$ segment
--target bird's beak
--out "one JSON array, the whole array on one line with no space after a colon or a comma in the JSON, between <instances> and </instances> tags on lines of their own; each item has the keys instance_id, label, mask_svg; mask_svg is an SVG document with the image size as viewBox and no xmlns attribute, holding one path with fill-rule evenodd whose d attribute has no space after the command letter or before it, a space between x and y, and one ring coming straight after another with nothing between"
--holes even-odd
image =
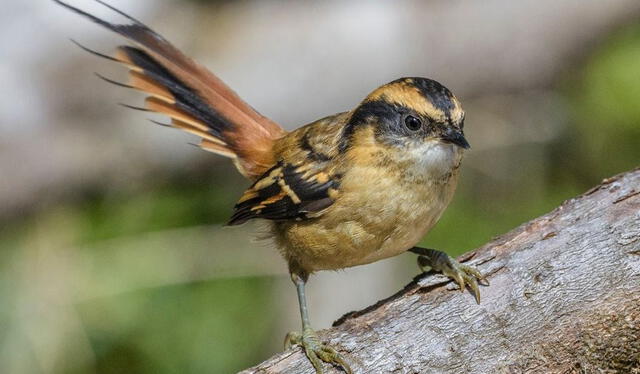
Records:
<instances>
[{"instance_id":1,"label":"bird's beak","mask_svg":"<svg viewBox=\"0 0 640 374\"><path fill-rule=\"evenodd\" d=\"M469 149L470 145L467 141L462 131L459 131L452 128L447 128L440 138L445 141L456 145L461 147L465 149Z\"/></svg>"}]
</instances>

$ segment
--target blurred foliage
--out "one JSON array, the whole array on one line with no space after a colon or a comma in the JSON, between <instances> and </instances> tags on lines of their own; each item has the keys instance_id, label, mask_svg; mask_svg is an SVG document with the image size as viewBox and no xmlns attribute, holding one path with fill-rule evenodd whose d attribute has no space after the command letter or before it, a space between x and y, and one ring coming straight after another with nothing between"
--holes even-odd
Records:
<instances>
[{"instance_id":1,"label":"blurred foliage","mask_svg":"<svg viewBox=\"0 0 640 374\"><path fill-rule=\"evenodd\" d=\"M273 308L270 304L270 279L248 278L215 281L140 291L107 299L90 301L79 305L79 310L96 355L96 367L100 373L176 373L180 372L203 373L229 373L239 371L252 362L257 362L259 355L263 353L262 342L272 339L269 321L273 316Z\"/></svg>"},{"instance_id":2,"label":"blurred foliage","mask_svg":"<svg viewBox=\"0 0 640 374\"><path fill-rule=\"evenodd\" d=\"M237 172L227 163L219 162L211 167L207 172L194 175L173 176L170 180L159 180L150 187L145 186L145 190L135 194L129 193L118 193L94 196L83 204L80 210L84 217L83 240L88 241L96 241L143 232L174 228L221 223L226 222L232 212L233 201L239 197L238 185L245 182L239 178L224 176L231 175L236 176Z\"/></svg>"},{"instance_id":3,"label":"blurred foliage","mask_svg":"<svg viewBox=\"0 0 640 374\"><path fill-rule=\"evenodd\" d=\"M568 99L571 111L570 115L571 123L563 138L559 139L550 155L552 161L559 160L553 177L563 180L578 180L584 184L593 184L604 177L637 167L640 157L640 24L633 24L618 33L604 44L587 63L585 67L570 76L563 86L562 91Z\"/></svg>"}]
</instances>

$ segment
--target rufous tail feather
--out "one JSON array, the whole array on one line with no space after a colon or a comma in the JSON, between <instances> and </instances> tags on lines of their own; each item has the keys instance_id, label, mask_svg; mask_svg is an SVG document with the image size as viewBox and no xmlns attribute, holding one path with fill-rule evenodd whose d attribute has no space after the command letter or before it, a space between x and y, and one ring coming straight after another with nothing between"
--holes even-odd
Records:
<instances>
[{"instance_id":1,"label":"rufous tail feather","mask_svg":"<svg viewBox=\"0 0 640 374\"><path fill-rule=\"evenodd\" d=\"M253 180L274 165L273 145L275 141L287 133L281 126L260 114L244 101L215 75L182 53L161 36L137 20L100 0L95 0L128 19L132 23L122 25L107 22L59 0L53 1L134 42L137 46L120 46L113 57L89 49L76 43L83 49L95 55L126 65L129 69L129 80L125 85L101 76L104 80L122 86L142 91L149 95L145 101L145 110L165 114L171 118L170 126L199 136L202 140L198 144L200 148L231 158L242 174Z\"/></svg>"}]
</instances>

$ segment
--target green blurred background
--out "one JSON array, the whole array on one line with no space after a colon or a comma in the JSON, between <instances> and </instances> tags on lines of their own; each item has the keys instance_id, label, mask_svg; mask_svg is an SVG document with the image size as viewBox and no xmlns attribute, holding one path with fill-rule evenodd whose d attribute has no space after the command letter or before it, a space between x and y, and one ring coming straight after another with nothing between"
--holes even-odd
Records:
<instances>
[{"instance_id":1,"label":"green blurred background","mask_svg":"<svg viewBox=\"0 0 640 374\"><path fill-rule=\"evenodd\" d=\"M0 113L0 373L232 373L253 365L279 351L286 331L298 328L297 303L283 263L268 241L254 239L263 229L258 223L231 229L221 227L247 183L226 161L188 146L189 136L145 124L145 115L124 110L113 103L139 103L142 97L93 79L92 70L123 80L124 71L79 51L65 39L70 36L97 50L109 51L122 40L48 2L9 0L0 21L0 77L5 95ZM437 227L422 242L459 255L545 212L612 175L637 167L640 159L640 4L636 1L489 1L480 5L467 1L327 2L203 1L111 1L117 6L144 21L221 76L261 112L290 128L353 106L376 86L404 75L430 76L441 81L459 95L467 112L466 130L473 148L466 158L457 195ZM369 305L407 283L418 271L414 257L407 254L388 261L311 278L309 293L314 326L325 329L343 313ZM72 3L115 21L113 15L89 0Z\"/></svg>"}]
</instances>

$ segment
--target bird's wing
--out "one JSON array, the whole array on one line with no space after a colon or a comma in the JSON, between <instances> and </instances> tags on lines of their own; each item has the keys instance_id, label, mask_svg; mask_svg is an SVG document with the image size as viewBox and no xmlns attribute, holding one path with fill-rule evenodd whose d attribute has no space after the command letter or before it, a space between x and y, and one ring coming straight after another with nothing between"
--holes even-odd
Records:
<instances>
[{"instance_id":1,"label":"bird's wing","mask_svg":"<svg viewBox=\"0 0 640 374\"><path fill-rule=\"evenodd\" d=\"M110 23L58 0L53 1L134 42L136 46L120 46L114 56L109 56L81 47L86 50L101 57L124 64L131 70L128 84L122 84L109 80L112 83L142 91L149 95L142 109L167 115L173 119L170 126L201 136L199 147L232 158L243 175L253 179L261 175L275 164L272 147L275 141L287 133L276 123L258 113L215 75L186 56L161 36L137 20L99 0L95 0L108 7L129 20L131 24L116 24Z\"/></svg>"},{"instance_id":2,"label":"bird's wing","mask_svg":"<svg viewBox=\"0 0 640 374\"><path fill-rule=\"evenodd\" d=\"M243 195L234 208L234 212L228 224L235 225L243 223L254 218L262 218L270 220L302 220L320 216L334 201L338 193L339 181L339 175L334 174L322 167L322 163L308 162L297 166L280 161L256 181Z\"/></svg>"}]
</instances>

